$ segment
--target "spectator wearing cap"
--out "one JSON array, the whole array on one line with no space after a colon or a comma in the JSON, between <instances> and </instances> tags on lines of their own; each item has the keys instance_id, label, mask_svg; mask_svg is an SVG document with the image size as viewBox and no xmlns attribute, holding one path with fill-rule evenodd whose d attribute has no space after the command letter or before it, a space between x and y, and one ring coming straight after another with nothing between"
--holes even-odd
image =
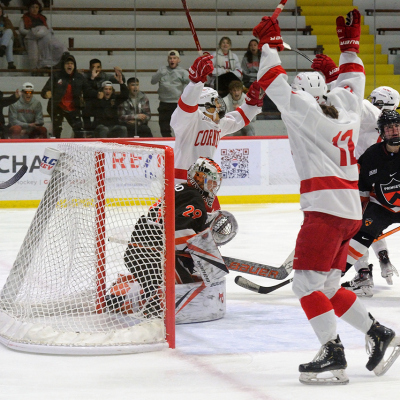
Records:
<instances>
[{"instance_id":1,"label":"spectator wearing cap","mask_svg":"<svg viewBox=\"0 0 400 400\"><path fill-rule=\"evenodd\" d=\"M94 103L95 108L94 131L94 136L104 138L127 137L127 130L126 126L119 124L118 113L118 106L129 98L129 94L127 86L122 82L122 74L118 73L120 88L120 93L116 95L112 81L104 81L102 84L102 90L98 93L98 97Z\"/></svg>"},{"instance_id":2,"label":"spectator wearing cap","mask_svg":"<svg viewBox=\"0 0 400 400\"><path fill-rule=\"evenodd\" d=\"M62 130L62 124L64 117L72 128L74 133L74 137L79 138L83 137L81 113L82 104L81 100L83 95L89 98L97 99L97 87L94 81L88 82L77 70L76 65L76 61L73 55L65 53L61 61L62 69L56 72L48 79L41 92L42 97L49 100L47 108L52 120L53 126L53 136L60 139Z\"/></svg>"},{"instance_id":3,"label":"spectator wearing cap","mask_svg":"<svg viewBox=\"0 0 400 400\"><path fill-rule=\"evenodd\" d=\"M170 50L168 53L168 65L160 68L158 70L151 78L151 84L159 84L158 94L160 103L158 108L159 116L159 124L162 137L172 137L170 123L171 116L177 106L178 101L185 87L189 82L189 76L188 71L179 66L180 60L180 53L176 50Z\"/></svg>"},{"instance_id":4,"label":"spectator wearing cap","mask_svg":"<svg viewBox=\"0 0 400 400\"><path fill-rule=\"evenodd\" d=\"M40 138L43 139L47 138L47 129L43 126L44 124L42 106L39 100L34 95L34 85L29 82L25 82L22 87L21 95L18 101L9 107L9 120L10 126L8 135L10 139L36 139Z\"/></svg>"},{"instance_id":5,"label":"spectator wearing cap","mask_svg":"<svg viewBox=\"0 0 400 400\"><path fill-rule=\"evenodd\" d=\"M0 91L0 138L4 138L4 139L8 138L8 130L5 124L5 119L3 113L3 108L9 106L14 103L17 102L20 97L20 92L18 88L11 96L5 97L4 98L3 93L4 92Z\"/></svg>"},{"instance_id":6,"label":"spectator wearing cap","mask_svg":"<svg viewBox=\"0 0 400 400\"><path fill-rule=\"evenodd\" d=\"M133 136L146 137L152 137L151 129L148 126L148 122L151 118L151 114L149 100L145 93L141 92L139 89L139 80L134 77L128 78L127 84L129 95L128 100L124 101L118 108L119 122L128 128L128 136L133 137Z\"/></svg>"},{"instance_id":7,"label":"spectator wearing cap","mask_svg":"<svg viewBox=\"0 0 400 400\"><path fill-rule=\"evenodd\" d=\"M114 73L107 73L102 70L102 62L96 58L89 61L89 71L83 71L83 75L88 82L94 81L96 85L98 90L102 90L102 85L105 81L109 81L113 84L119 84L119 80L118 75L122 76L123 83L125 83L125 78L120 67L116 66L114 68ZM95 112L94 105L90 98L84 98L85 106L82 112L82 117L85 130L89 130L93 129L93 125L91 119L95 116Z\"/></svg>"}]
</instances>

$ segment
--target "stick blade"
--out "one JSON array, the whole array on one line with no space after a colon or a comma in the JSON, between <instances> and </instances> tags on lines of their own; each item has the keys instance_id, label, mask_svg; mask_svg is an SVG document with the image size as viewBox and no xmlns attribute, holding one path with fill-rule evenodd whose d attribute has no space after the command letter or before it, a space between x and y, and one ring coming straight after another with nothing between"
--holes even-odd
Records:
<instances>
[{"instance_id":1,"label":"stick blade","mask_svg":"<svg viewBox=\"0 0 400 400\"><path fill-rule=\"evenodd\" d=\"M13 185L21 179L27 171L28 169L29 168L25 165L23 165L19 171L11 178L7 181L2 183L0 183L0 189L5 189Z\"/></svg>"}]
</instances>

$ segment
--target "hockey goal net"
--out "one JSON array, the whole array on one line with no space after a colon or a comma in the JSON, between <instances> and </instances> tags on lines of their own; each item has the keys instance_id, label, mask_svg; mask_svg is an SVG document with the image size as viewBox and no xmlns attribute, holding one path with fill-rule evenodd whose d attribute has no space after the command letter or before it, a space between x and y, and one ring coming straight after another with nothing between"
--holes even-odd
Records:
<instances>
[{"instance_id":1,"label":"hockey goal net","mask_svg":"<svg viewBox=\"0 0 400 400\"><path fill-rule=\"evenodd\" d=\"M174 189L173 150L167 146L126 144L121 140L116 142L61 143L57 147L62 153L5 284L0 294L0 342L14 349L43 353L68 354L113 354L149 351L174 346ZM135 275L127 269L124 255L134 229L137 237L146 237L138 246L152 249L135 254ZM160 204L160 225L147 227L142 233L136 223L156 201ZM123 307L128 296L129 306ZM157 237L157 243L152 243L152 237ZM153 227L158 235L151 235Z\"/></svg>"}]
</instances>

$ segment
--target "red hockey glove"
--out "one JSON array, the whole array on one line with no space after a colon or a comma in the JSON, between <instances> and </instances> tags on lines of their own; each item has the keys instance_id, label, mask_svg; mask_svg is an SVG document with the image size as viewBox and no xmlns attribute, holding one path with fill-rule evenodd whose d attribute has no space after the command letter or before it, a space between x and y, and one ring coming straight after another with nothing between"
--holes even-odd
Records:
<instances>
[{"instance_id":1,"label":"red hockey glove","mask_svg":"<svg viewBox=\"0 0 400 400\"><path fill-rule=\"evenodd\" d=\"M191 81L195 83L202 82L206 82L208 75L211 74L214 68L212 61L213 56L209 55L205 55L197 58L189 69L189 77Z\"/></svg>"},{"instance_id":2,"label":"red hockey glove","mask_svg":"<svg viewBox=\"0 0 400 400\"><path fill-rule=\"evenodd\" d=\"M339 16L336 20L336 26L337 33L339 40L339 44L341 52L345 52L347 51L359 53L359 43L361 31L360 20L362 19L358 10L354 9L354 10L348 13L346 17L346 23L342 16Z\"/></svg>"},{"instance_id":3,"label":"red hockey glove","mask_svg":"<svg viewBox=\"0 0 400 400\"><path fill-rule=\"evenodd\" d=\"M250 86L245 98L246 104L253 106L262 107L263 103L263 99L266 93L262 91L260 84L256 81L255 81ZM261 92L263 94L260 96Z\"/></svg>"},{"instance_id":4,"label":"red hockey glove","mask_svg":"<svg viewBox=\"0 0 400 400\"><path fill-rule=\"evenodd\" d=\"M318 54L314 59L311 67L313 70L322 72L325 78L326 83L330 83L337 79L339 73L339 69L334 62L330 57L322 54Z\"/></svg>"},{"instance_id":5,"label":"red hockey glove","mask_svg":"<svg viewBox=\"0 0 400 400\"><path fill-rule=\"evenodd\" d=\"M266 43L272 48L277 48L278 51L282 51L284 48L279 25L278 21L273 19L270 17L263 17L261 22L253 29L253 35L260 40L258 46L259 50Z\"/></svg>"}]
</instances>

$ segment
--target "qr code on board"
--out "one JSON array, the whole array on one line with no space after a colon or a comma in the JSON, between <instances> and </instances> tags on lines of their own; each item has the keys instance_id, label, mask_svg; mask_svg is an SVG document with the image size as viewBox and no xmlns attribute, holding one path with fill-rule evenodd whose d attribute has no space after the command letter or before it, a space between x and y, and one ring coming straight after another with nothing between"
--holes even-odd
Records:
<instances>
[{"instance_id":1,"label":"qr code on board","mask_svg":"<svg viewBox=\"0 0 400 400\"><path fill-rule=\"evenodd\" d=\"M223 179L242 178L249 178L249 149L247 148L245 149L221 149L221 163L222 173Z\"/></svg>"}]
</instances>

